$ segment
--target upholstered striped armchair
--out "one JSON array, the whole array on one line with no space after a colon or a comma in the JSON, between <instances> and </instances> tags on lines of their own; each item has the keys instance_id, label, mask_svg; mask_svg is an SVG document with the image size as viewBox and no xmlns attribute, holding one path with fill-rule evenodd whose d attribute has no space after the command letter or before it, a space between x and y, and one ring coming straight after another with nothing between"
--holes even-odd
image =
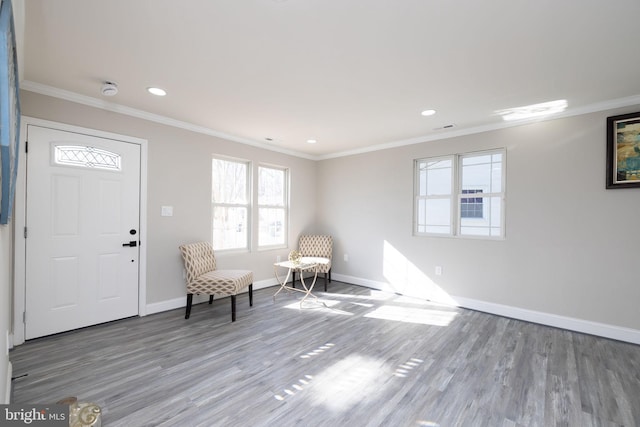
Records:
<instances>
[{"instance_id":1,"label":"upholstered striped armchair","mask_svg":"<svg viewBox=\"0 0 640 427\"><path fill-rule=\"evenodd\" d=\"M187 291L187 302L185 319L189 319L194 294L204 294L209 295L209 305L213 302L214 294L231 297L232 313L232 322L236 320L236 295L243 290L248 287L250 307L253 305L253 272L248 270L217 270L213 248L209 242L198 242L179 246L184 263L187 277L186 285Z\"/></svg>"},{"instance_id":2,"label":"upholstered striped armchair","mask_svg":"<svg viewBox=\"0 0 640 427\"><path fill-rule=\"evenodd\" d=\"M327 292L327 281L331 283L331 265L333 241L332 236L328 235L301 235L299 239L299 245L298 252L300 253L302 262L314 262L318 264L318 273L324 274L324 291ZM295 273L292 280L295 284Z\"/></svg>"}]
</instances>

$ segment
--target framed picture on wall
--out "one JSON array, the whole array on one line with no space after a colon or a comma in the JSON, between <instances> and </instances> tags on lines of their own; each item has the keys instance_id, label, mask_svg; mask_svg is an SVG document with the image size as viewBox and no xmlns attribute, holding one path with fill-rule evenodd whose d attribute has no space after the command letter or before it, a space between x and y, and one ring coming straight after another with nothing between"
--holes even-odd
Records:
<instances>
[{"instance_id":1,"label":"framed picture on wall","mask_svg":"<svg viewBox=\"0 0 640 427\"><path fill-rule=\"evenodd\" d=\"M18 85L17 60L15 34L11 1L3 0L0 9L0 167L1 171L0 178L0 224L7 224L11 215L15 191L18 163L18 153L20 122L20 109Z\"/></svg>"},{"instance_id":2,"label":"framed picture on wall","mask_svg":"<svg viewBox=\"0 0 640 427\"><path fill-rule=\"evenodd\" d=\"M609 117L607 119L607 146L606 189L620 188L640 187L640 112Z\"/></svg>"}]
</instances>

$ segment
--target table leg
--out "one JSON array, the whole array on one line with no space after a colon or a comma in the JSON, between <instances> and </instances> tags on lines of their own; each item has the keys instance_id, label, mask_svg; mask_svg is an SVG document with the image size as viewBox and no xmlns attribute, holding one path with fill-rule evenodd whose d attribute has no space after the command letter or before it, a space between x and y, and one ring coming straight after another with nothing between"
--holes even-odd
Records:
<instances>
[{"instance_id":1,"label":"table leg","mask_svg":"<svg viewBox=\"0 0 640 427\"><path fill-rule=\"evenodd\" d=\"M280 278L277 271L278 267L274 266L274 273L277 280L280 285L280 287L277 292L273 295L274 303L276 297L282 290L286 288L286 283L288 282L292 269L288 269L286 276L284 280L285 281L280 281Z\"/></svg>"},{"instance_id":2,"label":"table leg","mask_svg":"<svg viewBox=\"0 0 640 427\"><path fill-rule=\"evenodd\" d=\"M314 277L312 282L310 286L308 288L304 280L304 276L300 270L300 280L303 287L305 291L305 295L302 299L300 303L300 307L302 308L302 305L306 298L310 295L317 300L317 296L311 293L312 290L317 280L317 275L318 273L317 268L314 268Z\"/></svg>"}]
</instances>

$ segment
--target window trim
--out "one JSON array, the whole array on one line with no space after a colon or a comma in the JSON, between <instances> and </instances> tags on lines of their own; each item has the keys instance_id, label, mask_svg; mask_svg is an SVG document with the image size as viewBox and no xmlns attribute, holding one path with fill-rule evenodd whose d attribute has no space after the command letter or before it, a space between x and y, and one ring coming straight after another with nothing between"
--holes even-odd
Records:
<instances>
[{"instance_id":1,"label":"window trim","mask_svg":"<svg viewBox=\"0 0 640 427\"><path fill-rule=\"evenodd\" d=\"M416 159L414 161L414 222L414 235L443 236L454 236L455 224L453 221L454 208L455 206L453 200L455 196L454 190L456 187L456 166L455 168L456 158L454 155L449 155L445 156L441 156ZM436 162L445 160L450 160L452 164L450 177L451 181L451 190L448 195L420 196L419 192L420 186L419 162L430 161ZM419 225L418 222L419 199L429 200L438 199L440 200L449 199L449 212L450 210L449 227L450 231L446 233L420 232L418 230Z\"/></svg>"},{"instance_id":2,"label":"window trim","mask_svg":"<svg viewBox=\"0 0 640 427\"><path fill-rule=\"evenodd\" d=\"M259 232L256 235L256 246L259 251L264 250L268 250L284 248L288 247L289 226L290 210L290 169L283 166L265 163L258 163L256 177L258 189L260 176L259 169L263 168L280 170L284 172L284 183L283 206L271 205L261 205L259 202L259 195L257 190L256 193L256 221L259 231L260 222L259 212L261 208L280 208L284 210L284 223L283 221L284 232L283 243L267 245L260 245L260 239Z\"/></svg>"},{"instance_id":3,"label":"window trim","mask_svg":"<svg viewBox=\"0 0 640 427\"><path fill-rule=\"evenodd\" d=\"M253 164L250 160L215 154L210 157L212 163L210 177L212 186L210 191L211 203L211 212L210 217L211 231L210 233L212 245L217 254L242 253L250 252L252 245L252 237L253 223L252 219L253 205L253 184L252 176ZM215 202L213 199L213 160L218 160L243 164L246 166L246 174L245 178L246 182L246 204L234 203L229 203ZM246 221L247 233L244 247L225 248L225 249L216 248L214 242L214 212L216 206L228 208L239 207L243 207L247 209L247 217Z\"/></svg>"},{"instance_id":4,"label":"window trim","mask_svg":"<svg viewBox=\"0 0 640 427\"><path fill-rule=\"evenodd\" d=\"M496 148L481 151L469 152L440 156L418 158L414 160L414 184L413 235L421 237L445 237L471 239L494 240L505 240L506 234L506 148ZM501 192L482 193L482 198L491 198L500 197L500 236L464 234L461 233L462 223L461 199L469 196L462 193L462 160L465 158L501 154ZM418 166L420 162L452 159L452 187L450 195L450 233L418 232L419 216L419 199L424 198L444 198L448 196L429 197L420 195L420 179Z\"/></svg>"}]
</instances>

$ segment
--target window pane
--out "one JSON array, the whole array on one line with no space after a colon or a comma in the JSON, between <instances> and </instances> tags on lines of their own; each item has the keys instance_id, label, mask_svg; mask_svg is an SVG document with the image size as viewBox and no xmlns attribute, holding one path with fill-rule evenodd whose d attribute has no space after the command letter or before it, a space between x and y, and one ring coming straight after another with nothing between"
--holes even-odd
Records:
<instances>
[{"instance_id":1,"label":"window pane","mask_svg":"<svg viewBox=\"0 0 640 427\"><path fill-rule=\"evenodd\" d=\"M449 234L451 231L451 198L439 198L437 199L420 199L418 202L418 219L417 230L428 233Z\"/></svg>"},{"instance_id":2,"label":"window pane","mask_svg":"<svg viewBox=\"0 0 640 427\"><path fill-rule=\"evenodd\" d=\"M426 195L447 195L451 194L452 188L452 160L440 160L442 161L428 162L427 169L427 184Z\"/></svg>"},{"instance_id":3,"label":"window pane","mask_svg":"<svg viewBox=\"0 0 640 427\"><path fill-rule=\"evenodd\" d=\"M492 163L491 192L495 193L502 192L502 161L495 161Z\"/></svg>"},{"instance_id":4,"label":"window pane","mask_svg":"<svg viewBox=\"0 0 640 427\"><path fill-rule=\"evenodd\" d=\"M461 218L483 218L483 197L466 197L462 196L460 200L460 214ZM463 189L462 192L463 195L470 194L472 195L482 193L482 190L478 189L469 189L467 190Z\"/></svg>"},{"instance_id":5,"label":"window pane","mask_svg":"<svg viewBox=\"0 0 640 427\"><path fill-rule=\"evenodd\" d=\"M54 160L57 164L109 170L122 170L121 161L121 155L94 147L86 146L75 146L55 145L55 153Z\"/></svg>"},{"instance_id":6,"label":"window pane","mask_svg":"<svg viewBox=\"0 0 640 427\"><path fill-rule=\"evenodd\" d=\"M244 207L230 207L214 206L213 211L213 247L218 250L223 249L235 249L247 247L247 214L248 210Z\"/></svg>"},{"instance_id":7,"label":"window pane","mask_svg":"<svg viewBox=\"0 0 640 427\"><path fill-rule=\"evenodd\" d=\"M425 162L419 162L418 167L418 196L425 196L427 193L427 168Z\"/></svg>"},{"instance_id":8,"label":"window pane","mask_svg":"<svg viewBox=\"0 0 640 427\"><path fill-rule=\"evenodd\" d=\"M212 159L212 192L213 202L219 203L240 204L247 204L247 164L245 163L218 159Z\"/></svg>"},{"instance_id":9,"label":"window pane","mask_svg":"<svg viewBox=\"0 0 640 427\"><path fill-rule=\"evenodd\" d=\"M261 205L284 206L285 202L285 193L284 189L285 185L285 171L281 169L268 168L264 167L259 167L259 172L258 203Z\"/></svg>"},{"instance_id":10,"label":"window pane","mask_svg":"<svg viewBox=\"0 0 640 427\"><path fill-rule=\"evenodd\" d=\"M491 164L483 164L479 165L462 166L462 190L479 190L486 193L491 192Z\"/></svg>"},{"instance_id":11,"label":"window pane","mask_svg":"<svg viewBox=\"0 0 640 427\"><path fill-rule=\"evenodd\" d=\"M429 195L449 195L452 191L452 168L453 163L451 159L442 159L444 160L424 161L419 161L417 165L418 167L418 195L422 196Z\"/></svg>"},{"instance_id":12,"label":"window pane","mask_svg":"<svg viewBox=\"0 0 640 427\"><path fill-rule=\"evenodd\" d=\"M487 155L465 155L462 159L462 165L464 166L491 163L491 158L492 158L490 154L485 154Z\"/></svg>"},{"instance_id":13,"label":"window pane","mask_svg":"<svg viewBox=\"0 0 640 427\"><path fill-rule=\"evenodd\" d=\"M285 212L284 208L259 208L259 221L260 225L259 230L259 246L277 245L281 245L285 243Z\"/></svg>"},{"instance_id":14,"label":"window pane","mask_svg":"<svg viewBox=\"0 0 640 427\"><path fill-rule=\"evenodd\" d=\"M259 166L258 172L258 246L272 246L277 245L282 246L286 244L288 211L287 202L287 173L287 169L270 167Z\"/></svg>"},{"instance_id":15,"label":"window pane","mask_svg":"<svg viewBox=\"0 0 640 427\"><path fill-rule=\"evenodd\" d=\"M486 236L499 237L501 234L501 213L502 207L500 197L484 197L482 205L482 217L461 217L460 235L466 235Z\"/></svg>"},{"instance_id":16,"label":"window pane","mask_svg":"<svg viewBox=\"0 0 640 427\"><path fill-rule=\"evenodd\" d=\"M502 191L502 154L497 155L486 155L466 157L462 158L462 189L480 189L487 193L497 193Z\"/></svg>"}]
</instances>

